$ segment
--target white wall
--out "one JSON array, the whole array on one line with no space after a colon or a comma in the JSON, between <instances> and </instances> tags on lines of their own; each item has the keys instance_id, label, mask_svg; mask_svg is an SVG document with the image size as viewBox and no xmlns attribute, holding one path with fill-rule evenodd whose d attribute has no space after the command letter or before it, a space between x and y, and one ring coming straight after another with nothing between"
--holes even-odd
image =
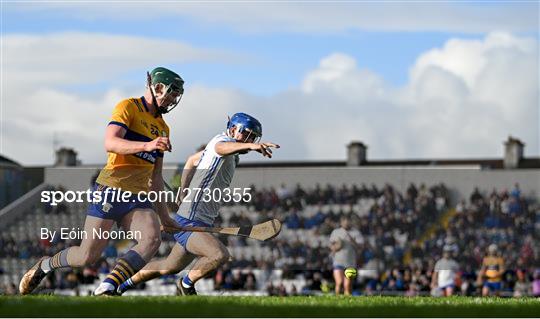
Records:
<instances>
[{"instance_id":1,"label":"white wall","mask_svg":"<svg viewBox=\"0 0 540 319\"><path fill-rule=\"evenodd\" d=\"M253 184L258 187L276 187L283 183L289 186L300 184L307 187L312 187L319 183L323 185L327 184L340 185L344 183L350 185L355 183L359 185L365 182L368 186L373 183L380 187L387 183L391 184L403 192L411 182L417 184L424 183L428 186L442 182L451 190L454 198L458 197L469 196L476 185L482 190L490 191L494 188L501 190L506 188L511 189L515 182L519 183L524 194L531 197L540 198L540 169L500 170L483 170L475 168L435 168L431 167L421 168L403 167L389 168L341 167L339 168L239 168L235 176L232 187L247 187ZM76 168L46 168L45 173L45 182L54 185L61 185L73 190L84 190L89 187L91 177L96 173L97 167L87 168L74 167ZM174 169L164 169L164 177L167 182L174 173Z\"/></svg>"}]
</instances>

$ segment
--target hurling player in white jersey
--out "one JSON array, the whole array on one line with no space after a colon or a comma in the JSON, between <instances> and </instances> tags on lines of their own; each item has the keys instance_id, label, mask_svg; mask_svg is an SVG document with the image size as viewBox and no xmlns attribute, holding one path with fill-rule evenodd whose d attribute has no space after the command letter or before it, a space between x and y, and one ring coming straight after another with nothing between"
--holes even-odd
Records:
<instances>
[{"instance_id":1,"label":"hurling player in white jersey","mask_svg":"<svg viewBox=\"0 0 540 319\"><path fill-rule=\"evenodd\" d=\"M217 135L211 139L204 150L189 157L184 167L182 178L182 202L174 219L182 226L211 226L218 215L220 204L212 194L217 189L225 196L234 175L239 159L239 154L245 154L251 151L256 151L267 157L272 158L272 148L280 148L277 144L267 142L259 143L262 133L262 125L258 120L245 113L236 113L229 119L226 132ZM192 268L178 283L178 293L185 295L196 294L194 283L230 259L230 255L226 247L212 234L200 232L179 232L174 235L176 242L167 258L152 261L131 278L122 284L118 290L120 294L140 283L163 275L176 274L190 264L194 259L198 258Z\"/></svg>"}]
</instances>

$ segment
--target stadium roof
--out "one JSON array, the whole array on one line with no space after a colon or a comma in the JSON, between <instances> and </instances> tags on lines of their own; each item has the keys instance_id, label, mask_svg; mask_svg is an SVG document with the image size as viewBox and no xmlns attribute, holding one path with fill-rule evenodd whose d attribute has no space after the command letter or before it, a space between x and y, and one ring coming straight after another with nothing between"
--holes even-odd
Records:
<instances>
[{"instance_id":1,"label":"stadium roof","mask_svg":"<svg viewBox=\"0 0 540 319\"><path fill-rule=\"evenodd\" d=\"M468 168L472 167L484 169L504 169L504 163L503 159L492 159L419 159L403 160L399 159L395 160L369 160L357 166L348 166L346 160L312 161L272 161L240 162L238 166L240 168L329 168L353 167L370 168L410 167L427 168L431 167L436 168ZM520 160L518 169L540 169L540 157L538 158L524 158ZM165 162L164 168L170 169L184 166L185 162ZM86 164L76 165L80 168L93 168L100 169L105 165L101 163L99 164Z\"/></svg>"},{"instance_id":2,"label":"stadium roof","mask_svg":"<svg viewBox=\"0 0 540 319\"><path fill-rule=\"evenodd\" d=\"M4 156L0 155L0 166L6 167L17 167L17 168L21 167L21 165L14 161Z\"/></svg>"},{"instance_id":3,"label":"stadium roof","mask_svg":"<svg viewBox=\"0 0 540 319\"><path fill-rule=\"evenodd\" d=\"M241 163L239 167L324 167L328 168L335 167L348 167L381 168L419 167L426 168L463 168L496 169L514 168L519 169L535 169L540 168L540 158L527 158L523 157L525 144L515 137L509 136L504 143L504 158L498 158L440 159L381 160L368 160L367 153L368 146L360 141L353 141L347 145L347 159L342 161L301 161L279 162L272 161L264 163L259 162L245 163Z\"/></svg>"},{"instance_id":4,"label":"stadium roof","mask_svg":"<svg viewBox=\"0 0 540 319\"><path fill-rule=\"evenodd\" d=\"M411 160L369 160L355 167L370 167L374 168L389 167L417 166L420 167L457 167L461 166L465 167L476 166L485 169L504 169L504 159L415 159ZM249 168L270 167L347 167L347 161L284 161L250 162L244 163L240 162L239 167ZM523 158L519 164L519 169L532 168L540 168L540 158Z\"/></svg>"}]
</instances>

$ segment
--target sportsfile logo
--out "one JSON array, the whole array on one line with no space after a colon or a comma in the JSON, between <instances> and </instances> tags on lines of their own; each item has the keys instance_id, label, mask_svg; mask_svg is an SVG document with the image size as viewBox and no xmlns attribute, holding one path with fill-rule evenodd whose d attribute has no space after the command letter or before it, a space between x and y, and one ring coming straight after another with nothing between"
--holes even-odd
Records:
<instances>
[{"instance_id":1,"label":"sportsfile logo","mask_svg":"<svg viewBox=\"0 0 540 319\"><path fill-rule=\"evenodd\" d=\"M157 202L181 202L185 203L208 202L237 203L244 202L246 203L252 200L251 188L190 188L178 189L176 192L171 190L157 191L139 192L135 194L132 192L123 190L120 188L110 188L108 187L102 190L93 190L77 191L69 190L65 191L55 190L47 190L41 192L41 202L49 204L51 206L56 206L60 203L82 203L86 202L96 204L101 203L105 211L109 207L111 202L114 203Z\"/></svg>"},{"instance_id":2,"label":"sportsfile logo","mask_svg":"<svg viewBox=\"0 0 540 319\"><path fill-rule=\"evenodd\" d=\"M101 203L105 205L110 202L123 202L127 203L135 200L131 199L133 194L128 191L124 191L120 188L117 189L113 188L107 188L103 190L98 190L74 191L70 190L64 191L55 190L51 191L49 190L41 192L41 203L48 203L52 206L56 206L60 203L66 202L69 203L80 203L87 202L96 204Z\"/></svg>"}]
</instances>

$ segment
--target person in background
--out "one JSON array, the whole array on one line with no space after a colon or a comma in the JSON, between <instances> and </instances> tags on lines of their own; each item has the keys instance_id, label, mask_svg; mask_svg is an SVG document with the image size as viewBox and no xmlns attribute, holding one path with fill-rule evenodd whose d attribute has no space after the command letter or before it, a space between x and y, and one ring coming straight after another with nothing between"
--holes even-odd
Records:
<instances>
[{"instance_id":1,"label":"person in background","mask_svg":"<svg viewBox=\"0 0 540 319\"><path fill-rule=\"evenodd\" d=\"M526 271L522 269L518 269L516 273L517 277L517 280L514 286L514 291L513 296L515 297L519 297L530 296L532 293L532 285L528 278Z\"/></svg>"},{"instance_id":2,"label":"person in background","mask_svg":"<svg viewBox=\"0 0 540 319\"><path fill-rule=\"evenodd\" d=\"M453 247L450 245L445 245L443 248L443 257L435 263L433 274L432 277L431 288L440 290L444 296L453 296L455 288L455 283L456 275L459 269L459 265L452 257Z\"/></svg>"},{"instance_id":3,"label":"person in background","mask_svg":"<svg viewBox=\"0 0 540 319\"><path fill-rule=\"evenodd\" d=\"M333 274L335 282L335 294L339 295L343 289L345 295L352 295L353 278L345 278L344 269L351 268L357 269L356 257L356 251L359 250L358 244L361 240L361 236L359 231L355 229L351 229L351 223L349 217L343 215L340 219L340 228L335 229L330 236L330 247L333 258Z\"/></svg>"}]
</instances>

